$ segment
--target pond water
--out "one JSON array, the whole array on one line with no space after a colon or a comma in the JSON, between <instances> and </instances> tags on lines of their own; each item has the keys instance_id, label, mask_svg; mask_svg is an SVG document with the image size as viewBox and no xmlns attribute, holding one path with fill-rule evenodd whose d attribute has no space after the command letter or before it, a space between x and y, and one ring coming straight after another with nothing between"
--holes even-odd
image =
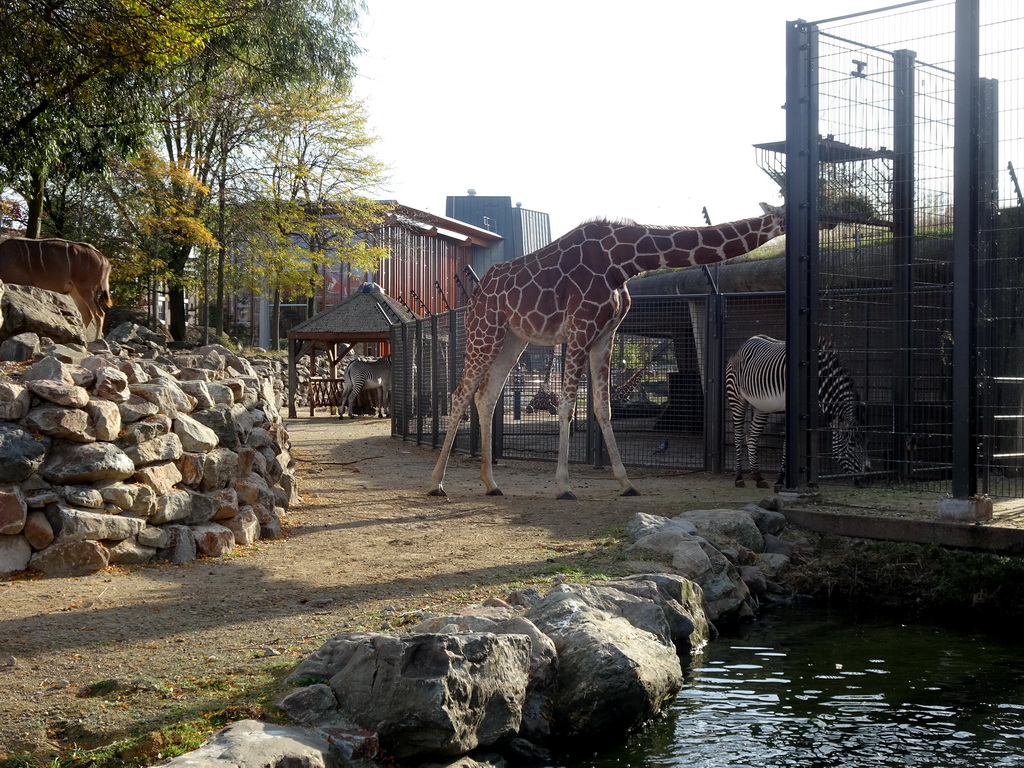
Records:
<instances>
[{"instance_id":1,"label":"pond water","mask_svg":"<svg viewBox=\"0 0 1024 768\"><path fill-rule=\"evenodd\" d=\"M728 768L799 766L803 768L855 768L868 767L931 768L1024 766L1024 645L1016 635L1004 639L930 627L832 617L786 608L745 627L739 635L720 637L689 665L686 684L663 717L616 750L572 764L572 768Z\"/></svg>"}]
</instances>

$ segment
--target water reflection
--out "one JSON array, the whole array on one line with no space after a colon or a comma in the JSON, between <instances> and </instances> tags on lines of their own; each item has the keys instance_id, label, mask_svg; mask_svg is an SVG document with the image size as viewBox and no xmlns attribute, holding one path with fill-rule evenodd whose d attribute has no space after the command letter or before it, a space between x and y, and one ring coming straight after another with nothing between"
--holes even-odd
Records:
<instances>
[{"instance_id":1,"label":"water reflection","mask_svg":"<svg viewBox=\"0 0 1024 768\"><path fill-rule=\"evenodd\" d=\"M692 663L685 687L664 718L620 750L574 765L578 768L605 768L609 766L740 768L747 766L797 766L804 768L919 767L1024 766L1024 668L1018 645L993 638L925 627L869 622L857 623L786 611L745 628L742 638L720 638Z\"/></svg>"}]
</instances>

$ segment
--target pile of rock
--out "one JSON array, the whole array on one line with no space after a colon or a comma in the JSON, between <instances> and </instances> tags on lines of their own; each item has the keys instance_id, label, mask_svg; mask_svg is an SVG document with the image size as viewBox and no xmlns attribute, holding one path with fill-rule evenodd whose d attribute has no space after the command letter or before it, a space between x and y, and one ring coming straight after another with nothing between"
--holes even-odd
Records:
<instances>
[{"instance_id":1,"label":"pile of rock","mask_svg":"<svg viewBox=\"0 0 1024 768\"><path fill-rule=\"evenodd\" d=\"M784 590L774 582L775 576L789 564L794 546L780 537L787 520L781 512L771 508L778 500L770 497L758 505L750 504L741 509L712 509L688 511L674 518L637 513L626 527L627 552L644 560L633 564L636 569L649 570L652 566L651 560L657 561L664 570L683 575L700 585L704 592L708 619L714 623L750 620L755 616L757 603L784 595Z\"/></svg>"},{"instance_id":2,"label":"pile of rock","mask_svg":"<svg viewBox=\"0 0 1024 768\"><path fill-rule=\"evenodd\" d=\"M157 560L180 562L202 555L219 556L236 546L281 535L281 511L295 500L297 491L287 435L279 411L282 393L281 363L270 358L247 360L220 346L208 346L187 354L169 355L161 345L162 336L127 323L87 349L77 344L51 344L29 330L5 341L4 357L34 361L20 370L10 369L0 382L0 575L27 569L51 575L81 575L101 569L109 563L137 564Z\"/></svg>"},{"instance_id":3,"label":"pile of rock","mask_svg":"<svg viewBox=\"0 0 1024 768\"><path fill-rule=\"evenodd\" d=\"M279 704L296 726L271 725L250 720L234 723L213 736L207 746L169 762L167 768L221 768L226 765L302 763L314 767L340 764L379 768L398 758L406 765L436 768L496 768L510 764L549 764L580 748L589 753L620 738L651 719L684 682L680 659L698 650L717 632L711 619L729 622L751 617L758 601L784 595L771 579L789 562L793 546L780 538L786 518L767 506L691 511L672 519L639 513L627 523L627 550L637 558L626 567L649 569L635 576L583 585L560 584L545 596L530 588L457 614L424 617L405 634L341 633L299 664L286 681L295 687Z\"/></svg>"}]
</instances>

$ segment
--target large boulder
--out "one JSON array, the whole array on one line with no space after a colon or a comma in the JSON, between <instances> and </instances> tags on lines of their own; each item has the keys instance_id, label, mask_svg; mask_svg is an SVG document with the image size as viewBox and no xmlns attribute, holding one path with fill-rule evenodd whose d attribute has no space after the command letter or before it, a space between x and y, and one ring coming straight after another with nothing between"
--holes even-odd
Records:
<instances>
[{"instance_id":1,"label":"large boulder","mask_svg":"<svg viewBox=\"0 0 1024 768\"><path fill-rule=\"evenodd\" d=\"M525 616L554 641L559 661L558 684L553 715L555 732L564 740L597 742L618 739L656 714L665 700L676 693L682 685L682 670L674 645L664 639L669 633L664 616L659 624L653 612L630 608L625 611L609 602L608 596L590 587L558 586ZM623 613L637 617L643 612L645 621L658 626L657 634L635 626Z\"/></svg>"},{"instance_id":2,"label":"large boulder","mask_svg":"<svg viewBox=\"0 0 1024 768\"><path fill-rule=\"evenodd\" d=\"M0 303L0 315L3 319L4 336L10 336L30 332L63 344L86 344L86 331L81 316L71 297L34 287L6 284Z\"/></svg>"},{"instance_id":3,"label":"large boulder","mask_svg":"<svg viewBox=\"0 0 1024 768\"><path fill-rule=\"evenodd\" d=\"M321 682L330 685L338 702L337 715L344 721L377 733L382 749L398 758L426 755L455 756L511 736L519 730L529 675L531 644L526 636L476 633L454 634L422 634L407 636L356 633L336 637L301 663L289 677L289 682Z\"/></svg>"}]
</instances>

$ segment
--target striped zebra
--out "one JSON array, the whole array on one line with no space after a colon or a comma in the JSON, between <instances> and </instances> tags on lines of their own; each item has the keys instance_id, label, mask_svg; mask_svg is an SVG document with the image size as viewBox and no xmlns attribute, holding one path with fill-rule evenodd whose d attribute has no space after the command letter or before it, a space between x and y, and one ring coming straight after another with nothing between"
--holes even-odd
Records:
<instances>
[{"instance_id":1,"label":"striped zebra","mask_svg":"<svg viewBox=\"0 0 1024 768\"><path fill-rule=\"evenodd\" d=\"M390 411L392 396L392 362L390 357L383 357L372 361L356 360L350 363L345 373L345 379L339 406L339 419L344 418L344 408L348 407L350 418L355 418L354 407L360 393L364 391L373 392L376 400L375 413L380 418L384 418Z\"/></svg>"},{"instance_id":2,"label":"striped zebra","mask_svg":"<svg viewBox=\"0 0 1024 768\"><path fill-rule=\"evenodd\" d=\"M758 468L758 441L770 414L784 412L786 404L786 342L759 334L744 342L728 362L725 375L726 402L733 419L735 454L735 486L743 488L742 453L747 407L754 411L745 437L750 472L758 487L768 487ZM856 413L857 401L853 382L830 343L823 340L819 346L818 395L819 406L825 419L833 427L833 452L843 469L854 476L859 486L861 473L871 467L866 458ZM776 487L783 483L786 459L784 446L781 468Z\"/></svg>"}]
</instances>

